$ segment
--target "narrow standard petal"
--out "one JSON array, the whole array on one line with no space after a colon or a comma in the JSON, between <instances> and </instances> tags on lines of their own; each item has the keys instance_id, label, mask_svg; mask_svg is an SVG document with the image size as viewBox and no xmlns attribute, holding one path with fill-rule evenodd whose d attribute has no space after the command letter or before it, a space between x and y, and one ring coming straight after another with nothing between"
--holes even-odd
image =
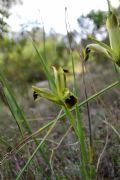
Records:
<instances>
[{"instance_id":1,"label":"narrow standard petal","mask_svg":"<svg viewBox=\"0 0 120 180\"><path fill-rule=\"evenodd\" d=\"M54 72L54 76L56 87L56 93L59 97L60 99L62 97L66 87L66 80L65 73L63 69L62 67L61 69L61 67L57 70L54 66L52 67Z\"/></svg>"},{"instance_id":2,"label":"narrow standard petal","mask_svg":"<svg viewBox=\"0 0 120 180\"><path fill-rule=\"evenodd\" d=\"M63 69L63 68L60 67L58 71L59 77L59 85L61 96L64 92L66 87L66 78L65 73Z\"/></svg>"}]
</instances>

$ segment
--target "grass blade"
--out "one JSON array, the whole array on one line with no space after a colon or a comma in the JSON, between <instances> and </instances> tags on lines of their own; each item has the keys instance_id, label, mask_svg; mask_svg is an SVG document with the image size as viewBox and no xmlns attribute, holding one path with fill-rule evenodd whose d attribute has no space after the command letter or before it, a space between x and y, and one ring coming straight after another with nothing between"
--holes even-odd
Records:
<instances>
[{"instance_id":1,"label":"grass blade","mask_svg":"<svg viewBox=\"0 0 120 180\"><path fill-rule=\"evenodd\" d=\"M9 85L2 72L0 70L0 82L1 80L3 90L5 97L6 100L9 108L17 124L20 131L22 138L23 136L24 129L23 127L27 128L27 130L28 128L29 130L28 125L25 118L24 117L24 116L16 101L16 100L13 95L13 93Z\"/></svg>"},{"instance_id":2,"label":"grass blade","mask_svg":"<svg viewBox=\"0 0 120 180\"><path fill-rule=\"evenodd\" d=\"M49 84L52 89L52 90L56 89L56 86L53 78L50 72L47 64L44 60L42 56L38 50L38 49L33 41L33 45L37 55L38 55L39 59L41 64L44 69L45 74L48 80Z\"/></svg>"},{"instance_id":3,"label":"grass blade","mask_svg":"<svg viewBox=\"0 0 120 180\"><path fill-rule=\"evenodd\" d=\"M55 126L57 122L62 111L63 110L61 110L58 115L56 119L47 132L37 147L29 158L24 167L22 168L17 177L16 180L19 180L26 169L29 165L32 160L38 151L39 149L42 145L47 137L51 132Z\"/></svg>"},{"instance_id":4,"label":"grass blade","mask_svg":"<svg viewBox=\"0 0 120 180\"><path fill-rule=\"evenodd\" d=\"M3 89L6 100L9 108L17 124L20 131L20 133L23 139L24 130L26 129L29 134L32 134L32 131L29 125L26 120L26 118L25 118L23 113L16 100L14 96L13 95L12 89L10 87L6 79L1 71L0 72L0 80L3 86ZM40 153L43 158L48 165L49 163L49 162L45 153L44 152L42 146L39 150ZM39 145L37 144L39 144L35 138L33 138L34 141L37 146Z\"/></svg>"}]
</instances>

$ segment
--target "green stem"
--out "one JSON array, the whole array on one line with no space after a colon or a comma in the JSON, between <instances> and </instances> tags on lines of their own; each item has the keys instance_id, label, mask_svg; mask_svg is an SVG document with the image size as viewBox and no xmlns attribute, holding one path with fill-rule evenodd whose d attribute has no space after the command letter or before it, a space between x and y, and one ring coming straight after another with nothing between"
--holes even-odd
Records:
<instances>
[{"instance_id":1,"label":"green stem","mask_svg":"<svg viewBox=\"0 0 120 180\"><path fill-rule=\"evenodd\" d=\"M67 8L65 8L65 22L67 33L68 41L69 43L70 53L72 65L73 77L74 89L74 93L76 96L77 92L76 81L75 72L75 68L73 54L71 42L70 38L70 34L72 34L70 26L69 21L67 23ZM69 28L70 31L68 31L68 26Z\"/></svg>"},{"instance_id":2,"label":"green stem","mask_svg":"<svg viewBox=\"0 0 120 180\"><path fill-rule=\"evenodd\" d=\"M64 107L64 111L66 116L68 117L73 128L75 132L76 136L78 136L78 129L77 131L75 120L72 115L70 111L67 107Z\"/></svg>"},{"instance_id":3,"label":"green stem","mask_svg":"<svg viewBox=\"0 0 120 180\"><path fill-rule=\"evenodd\" d=\"M93 95L89 97L85 100L78 104L79 108L80 107L87 103L87 102L91 102L93 100L98 96L102 95L103 94L107 91L113 88L114 87L118 86L119 84L120 86L120 82L118 81L115 82L103 89ZM75 109L74 107L72 110Z\"/></svg>"},{"instance_id":4,"label":"green stem","mask_svg":"<svg viewBox=\"0 0 120 180\"><path fill-rule=\"evenodd\" d=\"M62 111L60 111L57 118L56 118L51 126L41 141L33 153L28 160L23 168L22 168L17 177L16 180L19 180L26 169L29 165L32 160L38 151L39 149L42 145L46 139L47 137L51 132L55 126L57 122Z\"/></svg>"},{"instance_id":5,"label":"green stem","mask_svg":"<svg viewBox=\"0 0 120 180\"><path fill-rule=\"evenodd\" d=\"M86 149L85 145L83 132L80 119L80 115L79 110L77 106L76 104L76 106L77 112L76 112L78 123L78 129L76 123L75 124L75 120L69 109L66 107L64 107L64 109L65 113L69 120L74 130L76 135L79 139L81 152L81 160L82 164L81 162L82 172L82 178L88 180L87 165L88 165L87 162L87 158Z\"/></svg>"},{"instance_id":6,"label":"green stem","mask_svg":"<svg viewBox=\"0 0 120 180\"><path fill-rule=\"evenodd\" d=\"M78 134L80 145L81 155L82 169L82 179L84 179L88 180L88 170L87 169L88 163L86 150L85 141L84 135L81 122L80 113L78 105L76 105L76 109L77 121Z\"/></svg>"},{"instance_id":7,"label":"green stem","mask_svg":"<svg viewBox=\"0 0 120 180\"><path fill-rule=\"evenodd\" d=\"M56 86L53 78L50 72L47 64L44 60L42 56L38 50L38 49L33 41L33 45L38 56L41 64L44 69L44 71L48 80L50 85L51 85L52 90L54 91L55 88L56 90Z\"/></svg>"}]
</instances>

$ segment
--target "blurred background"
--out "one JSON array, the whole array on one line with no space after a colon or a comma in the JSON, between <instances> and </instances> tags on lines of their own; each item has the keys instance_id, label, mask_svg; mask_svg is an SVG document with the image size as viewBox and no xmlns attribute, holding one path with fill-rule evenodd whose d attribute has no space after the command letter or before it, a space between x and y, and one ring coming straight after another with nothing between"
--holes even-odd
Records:
<instances>
[{"instance_id":1,"label":"blurred background","mask_svg":"<svg viewBox=\"0 0 120 180\"><path fill-rule=\"evenodd\" d=\"M47 60L49 65L62 66L69 67L71 63L69 59L69 44L67 34L67 30L68 28L71 43L76 64L80 61L78 54L75 50L88 43L87 36L91 34L97 38L102 40L107 41L107 35L105 27L106 14L107 10L107 0L98 1L100 0L94 0L90 1L86 0L82 1L78 0L72 1L68 0L64 1L57 1L53 0L49 1L36 0L32 1L24 0L1 0L0 3L0 66L3 70L9 80L15 84L21 84L29 83L42 80L45 78L42 69L39 64L39 61L35 52L33 48L32 41L33 40L35 41L43 57ZM119 13L119 0L111 0L112 5L114 6ZM66 19L67 22L65 22L65 8L67 8ZM66 23L68 27L66 28Z\"/></svg>"},{"instance_id":2,"label":"blurred background","mask_svg":"<svg viewBox=\"0 0 120 180\"><path fill-rule=\"evenodd\" d=\"M24 112L26 118L34 132L49 120L55 118L60 108L50 102L42 99L38 103L34 103L31 87L34 84L42 87L46 87L47 83L45 75L39 61L39 58L34 49L32 42L34 41L44 59L48 63L49 67L54 66L58 67L61 66L70 72L68 76L69 86L72 86L71 77L72 68L71 61L70 47L71 45L72 55L74 60L77 83L77 89L80 102L86 98L85 93L85 85L87 90L87 96L91 96L97 91L116 81L116 75L113 63L104 56L97 54L91 54L90 59L86 65L84 77L85 79L85 83L83 83L83 75L82 62L80 56L80 50L84 49L87 43L91 43L87 36L91 35L98 39L108 44L109 42L105 25L108 7L107 6L107 0L63 0L59 1L53 0L0 0L0 67L13 90L16 99L21 108ZM98 98L96 101L91 103L90 110L90 114L93 130L93 135L96 151L96 163L103 146L105 142L106 134L105 124L103 122L104 117L108 117L116 128L119 128L120 106L120 93L119 89L115 88L108 93L102 96L102 101ZM114 132L110 129L109 134L109 142L107 152L101 164L99 174L100 180L103 177L110 179L114 179L114 177L120 177L120 170L118 166L120 167L120 148ZM79 178L79 168L76 168L75 162L79 159L78 147L77 145L60 148L56 154L56 161L58 172L65 174L68 179L72 177ZM13 148L20 140L18 129L8 108L5 103L1 88L0 89L0 110L0 137L8 141ZM21 161L22 155L11 159L7 169L5 165L1 171L0 170L1 178L3 174L3 179L13 179L19 171L20 167L17 166L17 161L24 164L28 156L26 153L24 157ZM68 127L68 122L62 121L50 138L54 140L59 140L66 131L66 127ZM81 115L85 131L88 138L88 112L86 107L81 108ZM120 17L120 0L110 0L118 17ZM64 143L69 144L76 141L73 134L68 134L68 135ZM0 148L0 156L4 156L7 151L5 146L1 143ZM33 170L33 174L37 176L36 171ZM29 172L26 179L30 179L29 176ZM44 164L42 160L39 162ZM32 171L33 167L28 172ZM49 174L46 167L46 172ZM63 164L62 159L65 164Z\"/></svg>"}]
</instances>

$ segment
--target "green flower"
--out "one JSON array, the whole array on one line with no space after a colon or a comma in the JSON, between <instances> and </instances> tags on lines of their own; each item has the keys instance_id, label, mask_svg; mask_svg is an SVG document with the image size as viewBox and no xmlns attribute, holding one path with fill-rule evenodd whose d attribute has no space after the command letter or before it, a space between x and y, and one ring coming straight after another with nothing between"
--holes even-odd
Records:
<instances>
[{"instance_id":1,"label":"green flower","mask_svg":"<svg viewBox=\"0 0 120 180\"><path fill-rule=\"evenodd\" d=\"M106 22L106 27L108 32L110 44L110 46L108 46L108 45L97 40L91 37L90 38L92 41L93 39L94 44L91 44L87 45L85 51L84 56L84 60L87 61L89 57L89 55L91 51L95 51L101 53L102 53L106 56L111 59L119 66L120 66L120 30L117 18L110 4L109 0L106 1L108 1L108 5L109 9L108 16Z\"/></svg>"},{"instance_id":2,"label":"green flower","mask_svg":"<svg viewBox=\"0 0 120 180\"><path fill-rule=\"evenodd\" d=\"M66 87L66 78L64 70L61 67L57 70L54 66L53 68L54 76L55 88L53 93L51 90L43 88L39 88L35 86L32 86L33 92L33 94L34 100L38 99L39 96L47 99L60 105L65 106L68 108L72 108L77 102L77 97L67 88Z\"/></svg>"}]
</instances>

